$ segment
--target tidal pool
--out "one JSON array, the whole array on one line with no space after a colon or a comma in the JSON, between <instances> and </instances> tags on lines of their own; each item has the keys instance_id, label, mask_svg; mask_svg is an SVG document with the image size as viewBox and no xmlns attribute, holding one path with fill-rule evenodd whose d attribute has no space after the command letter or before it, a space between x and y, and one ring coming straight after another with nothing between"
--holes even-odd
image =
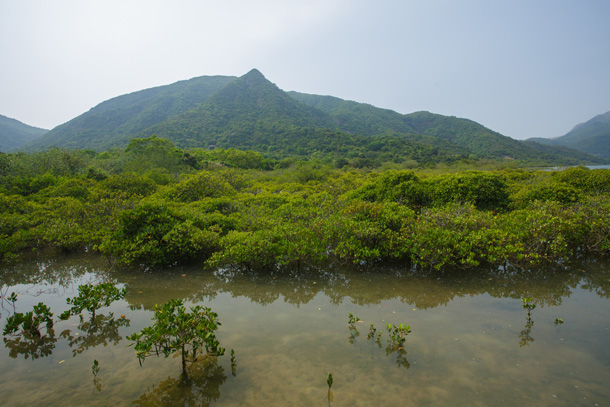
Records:
<instances>
[{"instance_id":1,"label":"tidal pool","mask_svg":"<svg viewBox=\"0 0 610 407\"><path fill-rule=\"evenodd\" d=\"M404 406L560 406L605 406L610 398L610 262L593 260L576 265L524 270L506 268L425 272L393 268L329 268L324 270L256 273L227 270L204 271L199 268L176 268L152 272L111 268L105 260L92 256L38 258L0 269L1 302L0 326L15 312L27 312L40 301L48 305L56 316L68 308L65 299L75 297L79 283L110 281L127 289L126 299L99 310L95 325L90 323L88 314L58 323L41 341L5 336L0 354L0 404L13 406L56 405L66 406L113 405L157 406L316 406L320 405L343 406L399 405ZM201 304L218 313L222 325L217 336L228 353L218 359L192 365L188 380L182 380L180 358L148 358L141 367L126 336L151 324L153 306L179 297L189 304ZM401 352L391 348L385 323L408 324L412 328ZM367 338L371 322L383 336L377 341ZM531 296L536 307L528 314L521 299ZM91 368L94 360L100 361L99 380L95 383ZM348 329L349 313L360 318L355 331ZM330 401L326 380L329 371L334 376ZM234 348L237 365L233 373L229 353ZM7 298L12 291L19 295L14 305Z\"/></svg>"}]
</instances>

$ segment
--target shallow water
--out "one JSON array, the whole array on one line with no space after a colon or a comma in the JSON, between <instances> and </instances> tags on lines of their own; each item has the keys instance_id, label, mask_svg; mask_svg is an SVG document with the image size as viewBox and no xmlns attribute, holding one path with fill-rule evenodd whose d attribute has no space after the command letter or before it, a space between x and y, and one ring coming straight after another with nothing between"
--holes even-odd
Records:
<instances>
[{"instance_id":1,"label":"shallow water","mask_svg":"<svg viewBox=\"0 0 610 407\"><path fill-rule=\"evenodd\" d=\"M57 315L68 308L66 298L76 296L78 284L108 280L127 288L127 298L101 310L97 331L75 318L55 324L54 335L43 347L10 342L0 352L0 391L3 405L19 406L46 405L134 405L311 406L319 405L346 406L394 405L421 406L607 405L610 398L610 263L593 261L567 268L559 267L525 271L509 270L470 270L421 273L398 269L331 269L315 272L249 273L224 270L213 272L184 268L149 273L133 270L110 270L106 261L92 256L38 260L0 269L2 296L17 292L16 312L25 312L41 300ZM151 324L152 307L176 297L214 309L222 323L218 336L227 353L215 362L192 365L189 381L181 381L180 358L148 358L141 367L125 336ZM385 323L406 323L412 328L402 352L389 349ZM2 300L1 326L14 311L11 302ZM378 343L367 338L371 322L383 334ZM94 384L91 366L95 358L100 365L98 388ZM363 321L355 324L358 333L349 330L348 315L352 313ZM533 297L530 319L522 304L523 297ZM229 350L235 349L238 369L232 375ZM327 374L333 372L332 403L328 400Z\"/></svg>"}]
</instances>

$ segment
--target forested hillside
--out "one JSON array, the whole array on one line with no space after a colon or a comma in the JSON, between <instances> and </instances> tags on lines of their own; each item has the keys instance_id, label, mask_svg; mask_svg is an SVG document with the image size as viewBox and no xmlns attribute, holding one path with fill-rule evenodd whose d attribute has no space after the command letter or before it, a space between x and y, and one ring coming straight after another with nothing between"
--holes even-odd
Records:
<instances>
[{"instance_id":1,"label":"forested hillside","mask_svg":"<svg viewBox=\"0 0 610 407\"><path fill-rule=\"evenodd\" d=\"M4 152L16 149L40 137L49 131L47 130L38 128L27 125L17 120L0 115L0 151Z\"/></svg>"},{"instance_id":2,"label":"forested hillside","mask_svg":"<svg viewBox=\"0 0 610 407\"><path fill-rule=\"evenodd\" d=\"M75 148L75 149L86 148L100 151L114 147L125 147L133 136L141 131L176 115L192 109L199 105L214 93L235 79L235 77L221 76L204 76L164 86L148 89L117 97L101 103L85 113L53 129L47 136L29 144L26 150L31 151L52 147Z\"/></svg>"}]
</instances>

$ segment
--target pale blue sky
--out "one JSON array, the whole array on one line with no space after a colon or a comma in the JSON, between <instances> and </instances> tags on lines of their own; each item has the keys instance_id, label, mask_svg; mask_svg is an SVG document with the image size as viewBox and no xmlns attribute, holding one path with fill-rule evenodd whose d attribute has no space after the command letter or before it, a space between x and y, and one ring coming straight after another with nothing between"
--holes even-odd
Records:
<instances>
[{"instance_id":1,"label":"pale blue sky","mask_svg":"<svg viewBox=\"0 0 610 407\"><path fill-rule=\"evenodd\" d=\"M0 113L38 127L52 128L115 96L202 75L242 75L255 67L282 89L335 96L407 113L422 110L471 119L503 134L517 139L561 136L577 124L610 110L610 0L422 0L261 0L170 0L0 0Z\"/></svg>"}]
</instances>

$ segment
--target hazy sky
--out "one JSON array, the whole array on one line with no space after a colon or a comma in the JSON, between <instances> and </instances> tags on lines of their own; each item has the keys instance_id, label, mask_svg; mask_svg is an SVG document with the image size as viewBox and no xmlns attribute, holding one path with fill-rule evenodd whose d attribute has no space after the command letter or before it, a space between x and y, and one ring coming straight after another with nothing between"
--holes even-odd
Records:
<instances>
[{"instance_id":1,"label":"hazy sky","mask_svg":"<svg viewBox=\"0 0 610 407\"><path fill-rule=\"evenodd\" d=\"M589 0L241 0L0 0L0 113L38 127L52 128L81 114L105 100L126 93L204 75L242 75L255 67L282 89L341 97L405 113L423 110L441 114L469 118L503 134L517 139L562 136L578 123L610 110L610 0Z\"/></svg>"}]
</instances>

